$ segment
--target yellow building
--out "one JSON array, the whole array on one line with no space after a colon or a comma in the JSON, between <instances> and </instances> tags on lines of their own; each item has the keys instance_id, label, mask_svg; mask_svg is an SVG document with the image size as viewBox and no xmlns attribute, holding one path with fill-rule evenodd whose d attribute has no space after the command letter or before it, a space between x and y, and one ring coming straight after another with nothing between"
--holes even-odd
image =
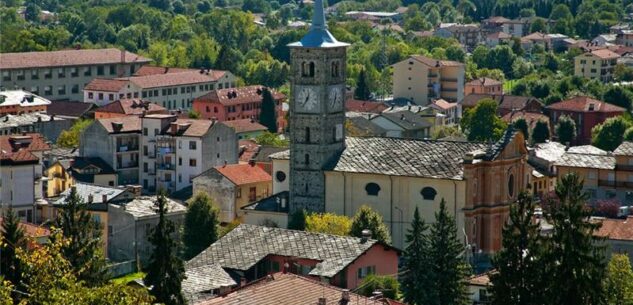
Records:
<instances>
[{"instance_id":1,"label":"yellow building","mask_svg":"<svg viewBox=\"0 0 633 305\"><path fill-rule=\"evenodd\" d=\"M233 164L216 167L204 172L193 179L193 193L203 192L208 193L217 205L220 211L219 220L224 223L228 223L241 218L243 215L242 208L252 203L271 196L272 186L272 176L252 161L247 164Z\"/></svg>"},{"instance_id":2,"label":"yellow building","mask_svg":"<svg viewBox=\"0 0 633 305\"><path fill-rule=\"evenodd\" d=\"M617 63L617 59L620 58L620 55L608 49L598 49L600 50L595 50L579 55L574 58L574 75L592 79L597 79L603 82L608 82L613 80L614 69Z\"/></svg>"},{"instance_id":3,"label":"yellow building","mask_svg":"<svg viewBox=\"0 0 633 305\"><path fill-rule=\"evenodd\" d=\"M59 160L49 167L46 171L47 178L46 193L47 198L58 196L72 186L77 182L87 183L102 186L117 186L117 174L110 166L101 159L97 157L76 157L72 160Z\"/></svg>"},{"instance_id":4,"label":"yellow building","mask_svg":"<svg viewBox=\"0 0 633 305\"><path fill-rule=\"evenodd\" d=\"M462 100L464 96L464 79L465 69L463 64L459 62L443 60L437 60L419 55L412 55L407 59L393 65L393 88L394 98L407 99L418 105L428 105L434 99L443 99L452 102L458 102Z\"/></svg>"},{"instance_id":5,"label":"yellow building","mask_svg":"<svg viewBox=\"0 0 633 305\"><path fill-rule=\"evenodd\" d=\"M589 193L591 201L607 199L618 200L621 205L633 205L633 142L623 142L613 153L601 151L596 149L581 151L567 151L556 163L559 179L567 173L574 172L578 174L584 181L584 189Z\"/></svg>"}]
</instances>

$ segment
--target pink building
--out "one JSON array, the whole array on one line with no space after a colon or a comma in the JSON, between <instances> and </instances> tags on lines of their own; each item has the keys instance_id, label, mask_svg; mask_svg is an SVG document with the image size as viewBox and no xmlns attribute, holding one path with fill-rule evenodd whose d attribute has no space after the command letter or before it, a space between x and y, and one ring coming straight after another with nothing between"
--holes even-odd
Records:
<instances>
[{"instance_id":1,"label":"pink building","mask_svg":"<svg viewBox=\"0 0 633 305\"><path fill-rule=\"evenodd\" d=\"M193 100L193 109L200 113L202 119L210 119L214 118L220 121L228 121L253 118L258 121L261 110L262 96L265 87L258 85L244 87L215 90ZM276 102L278 126L284 129L286 125L282 108L282 105L285 100L285 95L270 89Z\"/></svg>"},{"instance_id":2,"label":"pink building","mask_svg":"<svg viewBox=\"0 0 633 305\"><path fill-rule=\"evenodd\" d=\"M400 250L376 240L346 236L341 236L251 225L241 224L187 263L187 269L218 263L229 273L238 274L248 281L253 281L274 273L283 271L302 275L316 279L325 278L331 284L342 288L355 289L369 274L386 275L398 274L398 258Z\"/></svg>"}]
</instances>

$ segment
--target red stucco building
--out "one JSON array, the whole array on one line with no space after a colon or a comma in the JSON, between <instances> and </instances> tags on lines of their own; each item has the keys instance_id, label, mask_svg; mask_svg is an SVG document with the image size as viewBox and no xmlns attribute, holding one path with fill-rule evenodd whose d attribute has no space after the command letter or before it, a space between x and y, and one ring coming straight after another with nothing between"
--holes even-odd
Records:
<instances>
[{"instance_id":1,"label":"red stucco building","mask_svg":"<svg viewBox=\"0 0 633 305\"><path fill-rule=\"evenodd\" d=\"M561 116L566 115L575 121L577 128L577 133L576 142L569 144L576 145L585 145L591 143L591 131L593 127L604 122L607 118L618 116L622 114L627 110L624 108L585 96L576 96L576 97L558 102L550 105L546 107L552 125L556 125Z\"/></svg>"}]
</instances>

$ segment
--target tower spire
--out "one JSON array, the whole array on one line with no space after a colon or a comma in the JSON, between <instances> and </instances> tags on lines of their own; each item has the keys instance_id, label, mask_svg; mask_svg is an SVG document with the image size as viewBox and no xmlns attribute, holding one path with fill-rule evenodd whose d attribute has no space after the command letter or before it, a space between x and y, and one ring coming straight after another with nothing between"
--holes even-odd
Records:
<instances>
[{"instance_id":1,"label":"tower spire","mask_svg":"<svg viewBox=\"0 0 633 305\"><path fill-rule=\"evenodd\" d=\"M314 2L313 9L313 18L312 22L311 29L316 29L320 30L327 29L327 24L325 20L325 17L323 4L323 0L317 0Z\"/></svg>"}]
</instances>

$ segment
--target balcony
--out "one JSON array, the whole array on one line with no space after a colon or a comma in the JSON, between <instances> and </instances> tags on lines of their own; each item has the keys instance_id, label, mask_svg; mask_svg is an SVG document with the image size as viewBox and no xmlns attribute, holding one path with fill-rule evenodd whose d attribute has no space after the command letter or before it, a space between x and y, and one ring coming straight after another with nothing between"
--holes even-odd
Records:
<instances>
[{"instance_id":1,"label":"balcony","mask_svg":"<svg viewBox=\"0 0 633 305\"><path fill-rule=\"evenodd\" d=\"M442 78L442 81L451 82L458 82L458 79L456 78Z\"/></svg>"},{"instance_id":2,"label":"balcony","mask_svg":"<svg viewBox=\"0 0 633 305\"><path fill-rule=\"evenodd\" d=\"M140 149L139 148L138 144L123 144L118 146L117 147L117 151L118 153L125 152L136 152Z\"/></svg>"},{"instance_id":3,"label":"balcony","mask_svg":"<svg viewBox=\"0 0 633 305\"><path fill-rule=\"evenodd\" d=\"M445 87L440 90L443 92L457 92L457 88L445 88Z\"/></svg>"},{"instance_id":4,"label":"balcony","mask_svg":"<svg viewBox=\"0 0 633 305\"><path fill-rule=\"evenodd\" d=\"M126 169L137 168L138 166L138 161L129 161L127 162L117 162L117 169Z\"/></svg>"},{"instance_id":5,"label":"balcony","mask_svg":"<svg viewBox=\"0 0 633 305\"><path fill-rule=\"evenodd\" d=\"M157 165L156 163L156 168L160 170L175 170L175 164L167 163L158 163Z\"/></svg>"}]
</instances>

